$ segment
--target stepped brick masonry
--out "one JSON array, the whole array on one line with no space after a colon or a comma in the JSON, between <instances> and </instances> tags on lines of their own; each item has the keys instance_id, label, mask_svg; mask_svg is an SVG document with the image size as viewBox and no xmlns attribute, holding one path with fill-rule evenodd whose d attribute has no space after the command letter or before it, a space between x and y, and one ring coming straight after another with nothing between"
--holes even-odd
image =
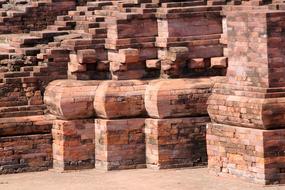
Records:
<instances>
[{"instance_id":1,"label":"stepped brick masonry","mask_svg":"<svg viewBox=\"0 0 285 190\"><path fill-rule=\"evenodd\" d=\"M206 166L212 174L220 176L237 177L247 181L263 184L285 184L285 1L281 0L88 0L81 1L68 0L0 0L0 174L49 170L61 171L88 169L115 170L149 168L157 169Z\"/></svg>"}]
</instances>

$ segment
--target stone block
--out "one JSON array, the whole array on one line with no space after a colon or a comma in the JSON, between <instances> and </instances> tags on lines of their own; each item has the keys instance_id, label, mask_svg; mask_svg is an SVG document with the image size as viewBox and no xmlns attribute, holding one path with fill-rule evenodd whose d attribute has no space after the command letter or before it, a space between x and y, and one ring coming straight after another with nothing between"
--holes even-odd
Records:
<instances>
[{"instance_id":1,"label":"stone block","mask_svg":"<svg viewBox=\"0 0 285 190\"><path fill-rule=\"evenodd\" d=\"M146 60L146 68L153 69L160 69L161 63L159 59L152 59L150 60Z\"/></svg>"},{"instance_id":2,"label":"stone block","mask_svg":"<svg viewBox=\"0 0 285 190\"><path fill-rule=\"evenodd\" d=\"M191 69L204 69L206 68L206 64L203 58L194 58L196 59L191 59L191 61L189 63L188 68Z\"/></svg>"},{"instance_id":3,"label":"stone block","mask_svg":"<svg viewBox=\"0 0 285 190\"><path fill-rule=\"evenodd\" d=\"M120 62L125 63L137 63L139 60L139 50L137 49L130 48L126 49L120 49L119 52L119 56Z\"/></svg>"},{"instance_id":4,"label":"stone block","mask_svg":"<svg viewBox=\"0 0 285 190\"><path fill-rule=\"evenodd\" d=\"M87 169L95 167L95 128L94 119L83 119L81 120L54 120L52 131L53 141L53 168L59 171L72 170Z\"/></svg>"},{"instance_id":5,"label":"stone block","mask_svg":"<svg viewBox=\"0 0 285 190\"><path fill-rule=\"evenodd\" d=\"M158 35L157 34L157 24L156 19L152 19L148 18L144 19L138 19L136 18L125 20L114 18L110 18L107 33L107 37L111 39L135 38L154 36Z\"/></svg>"},{"instance_id":6,"label":"stone block","mask_svg":"<svg viewBox=\"0 0 285 190\"><path fill-rule=\"evenodd\" d=\"M191 167L205 165L207 161L206 146L206 123L210 121L209 117L188 117L184 118L160 119L146 119L145 124L146 146L146 154L147 166L151 168L156 168L161 169L183 167Z\"/></svg>"},{"instance_id":7,"label":"stone block","mask_svg":"<svg viewBox=\"0 0 285 190\"><path fill-rule=\"evenodd\" d=\"M144 129L144 123L145 119L140 119L122 119L118 120L98 119L95 120L95 128L96 150L96 169L111 170L129 169L144 168L145 166L145 137L143 129Z\"/></svg>"},{"instance_id":8,"label":"stone block","mask_svg":"<svg viewBox=\"0 0 285 190\"><path fill-rule=\"evenodd\" d=\"M127 49L121 49L117 52L111 52L113 51L108 52L108 59L111 61L116 62L129 64L130 63L137 63L139 60L139 50L137 49L129 48Z\"/></svg>"},{"instance_id":9,"label":"stone block","mask_svg":"<svg viewBox=\"0 0 285 190\"><path fill-rule=\"evenodd\" d=\"M184 61L188 59L189 49L186 47L170 47L167 53L167 55L166 59L173 61Z\"/></svg>"},{"instance_id":10,"label":"stone block","mask_svg":"<svg viewBox=\"0 0 285 190\"><path fill-rule=\"evenodd\" d=\"M227 57L212 57L210 61L211 61L211 68L218 69L223 69L227 68Z\"/></svg>"},{"instance_id":11,"label":"stone block","mask_svg":"<svg viewBox=\"0 0 285 190\"><path fill-rule=\"evenodd\" d=\"M96 51L93 49L85 49L83 50L78 50L77 53L78 62L81 64L92 64L96 63L97 56L96 55Z\"/></svg>"},{"instance_id":12,"label":"stone block","mask_svg":"<svg viewBox=\"0 0 285 190\"><path fill-rule=\"evenodd\" d=\"M110 71L113 72L122 72L127 71L127 64L119 62L115 62L113 61L111 62L110 63Z\"/></svg>"},{"instance_id":13,"label":"stone block","mask_svg":"<svg viewBox=\"0 0 285 190\"><path fill-rule=\"evenodd\" d=\"M86 65L81 64L77 61L78 62L73 61L73 58L72 57L77 55L74 55L70 54L70 58L72 61L68 63L68 72L72 73L79 72L86 72L87 70L87 69Z\"/></svg>"},{"instance_id":14,"label":"stone block","mask_svg":"<svg viewBox=\"0 0 285 190\"><path fill-rule=\"evenodd\" d=\"M159 55L161 59L162 58L163 58L161 62L161 77L164 78L177 78L182 76L185 68L187 65L187 63L189 51L187 47L170 47L169 50L164 50L167 52L160 51Z\"/></svg>"}]
</instances>

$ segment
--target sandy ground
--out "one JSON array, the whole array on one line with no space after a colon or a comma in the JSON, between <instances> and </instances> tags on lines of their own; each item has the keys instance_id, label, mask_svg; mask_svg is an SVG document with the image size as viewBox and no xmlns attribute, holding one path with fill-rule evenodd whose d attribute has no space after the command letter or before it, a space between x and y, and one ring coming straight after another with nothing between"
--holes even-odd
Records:
<instances>
[{"instance_id":1,"label":"sandy ground","mask_svg":"<svg viewBox=\"0 0 285 190\"><path fill-rule=\"evenodd\" d=\"M258 190L262 189L269 190L285 190L285 186L276 186L264 187L261 185L252 184L237 179L220 177L214 176L208 173L206 168L201 168L197 169L186 169L158 170L143 169L137 170L133 170L115 171L107 172L95 170L88 170L64 173L58 173L51 171L32 173L0 175L0 190Z\"/></svg>"}]
</instances>

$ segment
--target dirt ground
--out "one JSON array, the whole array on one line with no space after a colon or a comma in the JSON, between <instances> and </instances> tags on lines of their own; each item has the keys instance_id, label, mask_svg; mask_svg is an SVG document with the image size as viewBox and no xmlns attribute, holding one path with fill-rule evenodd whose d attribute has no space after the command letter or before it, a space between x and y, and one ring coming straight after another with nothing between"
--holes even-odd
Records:
<instances>
[{"instance_id":1,"label":"dirt ground","mask_svg":"<svg viewBox=\"0 0 285 190\"><path fill-rule=\"evenodd\" d=\"M88 170L63 173L58 173L53 171L49 171L33 173L16 174L4 175L0 175L0 190L259 190L263 189L268 190L285 190L285 186L278 186L262 187L264 186L249 183L236 179L219 177L208 174L207 168L201 168L197 169L182 169L160 170L141 169L137 170L133 170L115 171L107 172L95 170Z\"/></svg>"}]
</instances>

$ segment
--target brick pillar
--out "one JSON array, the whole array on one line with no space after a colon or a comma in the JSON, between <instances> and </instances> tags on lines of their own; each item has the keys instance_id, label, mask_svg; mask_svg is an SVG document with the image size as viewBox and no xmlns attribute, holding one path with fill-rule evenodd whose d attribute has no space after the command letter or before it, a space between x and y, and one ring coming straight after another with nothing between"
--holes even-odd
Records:
<instances>
[{"instance_id":1,"label":"brick pillar","mask_svg":"<svg viewBox=\"0 0 285 190\"><path fill-rule=\"evenodd\" d=\"M148 114L151 118L147 119L145 123L146 147L146 157L147 167L159 169L183 167L190 167L202 165L205 165L207 159L206 150L206 123L210 121L207 115L206 101L210 94L210 90L212 86L211 79L179 79L155 81L150 83L146 90L145 97L145 103Z\"/></svg>"},{"instance_id":2,"label":"brick pillar","mask_svg":"<svg viewBox=\"0 0 285 190\"><path fill-rule=\"evenodd\" d=\"M95 168L95 144L94 119L83 119L79 120L55 120L53 126L52 130L53 140L53 168L57 170L74 170L91 168Z\"/></svg>"},{"instance_id":3,"label":"brick pillar","mask_svg":"<svg viewBox=\"0 0 285 190\"><path fill-rule=\"evenodd\" d=\"M146 113L144 103L144 96L146 85L145 81L132 80L118 81L109 80L101 83L98 88L97 92L94 99L94 106L98 119L95 120L96 158L96 168L107 170L132 169L145 167L145 149L144 126L145 117Z\"/></svg>"},{"instance_id":4,"label":"brick pillar","mask_svg":"<svg viewBox=\"0 0 285 190\"><path fill-rule=\"evenodd\" d=\"M205 116L206 117L193 117L162 119L146 119L145 125L146 141L146 145L147 165L149 168L160 169L172 168L181 167L191 167L196 166L203 165L207 162L205 134L206 134L206 123L209 122L209 117Z\"/></svg>"},{"instance_id":5,"label":"brick pillar","mask_svg":"<svg viewBox=\"0 0 285 190\"><path fill-rule=\"evenodd\" d=\"M114 119L110 120L106 119L96 119L95 125L96 153L96 169L110 170L125 169L130 169L141 168L145 167L145 142L143 128L144 130L144 123L145 119L136 119Z\"/></svg>"},{"instance_id":6,"label":"brick pillar","mask_svg":"<svg viewBox=\"0 0 285 190\"><path fill-rule=\"evenodd\" d=\"M44 100L47 106L49 114L52 114L55 119L53 123L52 131L53 143L53 168L57 170L74 170L91 168L95 168L95 132L94 130L95 126L94 122L95 112L93 105L94 97L100 81L87 81L65 80L57 80L50 83L46 89Z\"/></svg>"},{"instance_id":7,"label":"brick pillar","mask_svg":"<svg viewBox=\"0 0 285 190\"><path fill-rule=\"evenodd\" d=\"M284 29L285 13L278 11L249 11L245 12L241 11L227 13L229 66L227 73L227 80L222 83L216 83L213 92L208 101L208 111L212 121L207 130L207 138L208 166L210 170L221 175L231 175L240 177L249 181L265 184L280 183L284 183L284 141L281 137L285 131L285 122L284 89L285 85L284 44Z\"/></svg>"}]
</instances>

